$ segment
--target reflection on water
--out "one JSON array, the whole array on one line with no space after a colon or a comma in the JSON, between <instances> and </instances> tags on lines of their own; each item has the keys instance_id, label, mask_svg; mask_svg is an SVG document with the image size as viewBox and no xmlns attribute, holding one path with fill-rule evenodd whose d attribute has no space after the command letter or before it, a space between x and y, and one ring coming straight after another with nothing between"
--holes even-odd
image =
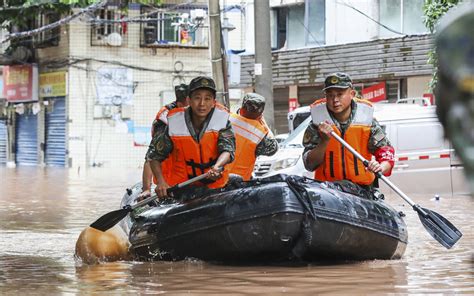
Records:
<instances>
[{"instance_id":1,"label":"reflection on water","mask_svg":"<svg viewBox=\"0 0 474 296\"><path fill-rule=\"evenodd\" d=\"M64 169L19 168L13 169L0 168L0 294L43 294L47 295L68 294L154 294L162 292L204 294L309 293L379 294L390 293L406 294L411 293L474 293L473 250L474 237L471 214L474 209L474 200L469 196L442 197L438 202L430 196L410 196L417 202L430 209L440 213L451 221L463 232L464 236L452 250L446 250L430 237L421 224L416 213L398 197L391 197L389 201L395 208L405 211L409 234L409 243L405 256L400 260L387 261L381 260L332 264L305 264L265 266L230 266L190 260L178 262L115 262L88 266L74 260L73 256L76 239L84 227L106 212L117 209L126 187L135 183L140 177L140 171L136 170L119 172L102 169L95 169L80 173Z\"/></svg>"}]
</instances>

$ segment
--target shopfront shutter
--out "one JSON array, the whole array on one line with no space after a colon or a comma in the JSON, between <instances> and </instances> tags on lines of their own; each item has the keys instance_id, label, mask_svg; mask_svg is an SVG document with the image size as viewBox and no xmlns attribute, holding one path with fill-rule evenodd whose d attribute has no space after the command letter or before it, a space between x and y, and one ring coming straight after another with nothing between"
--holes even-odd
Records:
<instances>
[{"instance_id":1,"label":"shopfront shutter","mask_svg":"<svg viewBox=\"0 0 474 296\"><path fill-rule=\"evenodd\" d=\"M63 97L54 99L51 112L46 112L46 137L45 160L46 165L51 166L57 166L64 167L66 162L66 116L65 99Z\"/></svg>"},{"instance_id":2,"label":"shopfront shutter","mask_svg":"<svg viewBox=\"0 0 474 296\"><path fill-rule=\"evenodd\" d=\"M320 85L321 86L312 86L298 87L298 99L300 106L307 106L313 103L318 99L324 98L325 96L324 92L322 90L324 86Z\"/></svg>"},{"instance_id":3,"label":"shopfront shutter","mask_svg":"<svg viewBox=\"0 0 474 296\"><path fill-rule=\"evenodd\" d=\"M288 133L288 122L287 118L289 107L289 87L283 88L276 88L273 90L274 106L274 115L276 134Z\"/></svg>"},{"instance_id":4,"label":"shopfront shutter","mask_svg":"<svg viewBox=\"0 0 474 296\"><path fill-rule=\"evenodd\" d=\"M6 121L4 120L0 120L0 165L5 165L7 161L7 128Z\"/></svg>"},{"instance_id":5,"label":"shopfront shutter","mask_svg":"<svg viewBox=\"0 0 474 296\"><path fill-rule=\"evenodd\" d=\"M37 139L38 133L37 134L38 128L38 116L31 113L29 109L22 115L17 114L16 119L16 165L38 165L38 143Z\"/></svg>"}]
</instances>

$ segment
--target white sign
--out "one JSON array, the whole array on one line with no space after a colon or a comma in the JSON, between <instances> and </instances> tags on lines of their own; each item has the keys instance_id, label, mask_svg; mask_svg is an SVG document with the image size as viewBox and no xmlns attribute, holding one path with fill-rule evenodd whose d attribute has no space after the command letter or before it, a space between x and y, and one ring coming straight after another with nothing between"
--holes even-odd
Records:
<instances>
[{"instance_id":1,"label":"white sign","mask_svg":"<svg viewBox=\"0 0 474 296\"><path fill-rule=\"evenodd\" d=\"M256 63L258 64L254 64L254 72L255 76L260 75L262 75L262 64L260 63Z\"/></svg>"},{"instance_id":2,"label":"white sign","mask_svg":"<svg viewBox=\"0 0 474 296\"><path fill-rule=\"evenodd\" d=\"M127 68L123 68L103 67L98 69L96 77L96 81L97 103L101 105L133 105L133 87L132 71Z\"/></svg>"}]
</instances>

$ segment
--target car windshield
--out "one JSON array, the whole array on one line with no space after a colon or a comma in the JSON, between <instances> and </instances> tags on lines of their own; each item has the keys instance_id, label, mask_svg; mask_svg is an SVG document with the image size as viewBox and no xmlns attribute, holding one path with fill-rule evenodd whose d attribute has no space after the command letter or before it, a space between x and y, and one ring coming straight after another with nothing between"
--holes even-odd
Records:
<instances>
[{"instance_id":1,"label":"car windshield","mask_svg":"<svg viewBox=\"0 0 474 296\"><path fill-rule=\"evenodd\" d=\"M286 140L281 143L281 147L286 148L303 148L302 142L303 140L304 133L311 120L311 116L307 117L294 131L293 130Z\"/></svg>"}]
</instances>

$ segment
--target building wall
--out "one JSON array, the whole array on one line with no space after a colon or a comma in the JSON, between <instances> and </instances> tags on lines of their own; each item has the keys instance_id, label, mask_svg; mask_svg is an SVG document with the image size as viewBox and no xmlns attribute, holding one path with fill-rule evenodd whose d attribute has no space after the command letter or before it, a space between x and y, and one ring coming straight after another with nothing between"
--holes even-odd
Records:
<instances>
[{"instance_id":1,"label":"building wall","mask_svg":"<svg viewBox=\"0 0 474 296\"><path fill-rule=\"evenodd\" d=\"M140 47L140 24L129 23L127 37L123 38L125 45L118 47L90 45L90 27L81 22L72 22L70 26L70 58L82 61L69 68L69 155L72 167L83 167L91 165L114 167L136 168L142 166L147 146L135 146L134 133L138 128L150 127L156 113L162 106L160 92L169 92L174 93L173 85L180 81L173 78L180 76L187 84L194 77L200 75L211 75L209 52L208 48L201 48L155 47L157 48ZM97 72L100 67L119 67L122 65L131 68L135 88L130 119L121 118L120 108L111 106L112 118L94 118L94 112L102 108L96 106L96 84ZM175 64L178 60L183 63L183 70L179 73L175 73ZM139 10L130 9L128 17L133 17L139 14Z\"/></svg>"},{"instance_id":2,"label":"building wall","mask_svg":"<svg viewBox=\"0 0 474 296\"><path fill-rule=\"evenodd\" d=\"M431 75L433 69L431 65L427 63L428 52L432 47L432 35L419 35L362 42L322 47L307 48L294 50L276 51L272 53L273 69L275 124L278 133L287 132L287 124L277 114L288 112L288 100L289 96L288 87L297 85L298 91L298 102L302 105L306 105L321 97L324 78L331 73L341 71L350 74L355 84L362 84L366 85L376 82L399 82L408 79L411 83L406 87L409 94L420 93L421 89L416 89L416 85L421 82L424 86L427 76ZM241 88L252 88L254 81L254 55L242 55L241 62ZM420 80L418 79L410 80L417 77L424 77Z\"/></svg>"},{"instance_id":3,"label":"building wall","mask_svg":"<svg viewBox=\"0 0 474 296\"><path fill-rule=\"evenodd\" d=\"M374 21L369 19L368 17L378 21L378 0L352 0L340 1L326 0L326 45L330 45L341 44L371 40L378 38L378 26ZM367 17L350 7L351 6L364 13Z\"/></svg>"},{"instance_id":4,"label":"building wall","mask_svg":"<svg viewBox=\"0 0 474 296\"><path fill-rule=\"evenodd\" d=\"M409 77L407 80L407 97L410 98L418 98L423 96L423 94L430 93L431 93L430 89L429 88L429 83L431 79L431 76L420 76L418 77Z\"/></svg>"},{"instance_id":5,"label":"building wall","mask_svg":"<svg viewBox=\"0 0 474 296\"><path fill-rule=\"evenodd\" d=\"M223 25L223 21L224 15L226 15L229 23L236 28L228 33L228 41L227 50L241 50L245 49L245 40L246 36L245 27L245 0L220 0L220 5L221 11L227 7L235 6L235 8L226 11L225 14L223 12L221 19ZM241 9L237 8L240 7Z\"/></svg>"},{"instance_id":6,"label":"building wall","mask_svg":"<svg viewBox=\"0 0 474 296\"><path fill-rule=\"evenodd\" d=\"M318 85L322 84L326 75L338 71L348 72L354 80L373 80L402 78L412 76L431 75L433 69L431 65L427 63L427 53L432 47L432 35L420 35L378 40L334 46L272 52L273 66L273 86L280 87L296 84L301 85ZM241 61L241 88L252 87L254 76L254 55L244 55Z\"/></svg>"}]
</instances>

